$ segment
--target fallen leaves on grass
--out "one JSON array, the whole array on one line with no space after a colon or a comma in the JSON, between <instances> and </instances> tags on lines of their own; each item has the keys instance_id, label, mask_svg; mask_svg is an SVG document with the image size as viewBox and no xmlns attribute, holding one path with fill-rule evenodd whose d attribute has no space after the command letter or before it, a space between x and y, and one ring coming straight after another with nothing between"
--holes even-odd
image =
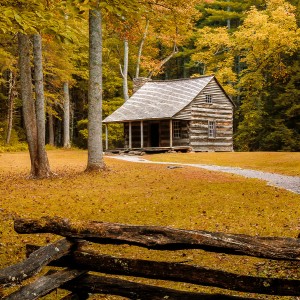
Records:
<instances>
[{"instance_id":1,"label":"fallen leaves on grass","mask_svg":"<svg viewBox=\"0 0 300 300\"><path fill-rule=\"evenodd\" d=\"M268 236L284 236L297 237L299 222L300 196L280 189L268 186L262 181L243 178L239 176L186 167L173 169L167 169L165 165L152 165L133 163L106 158L105 162L109 169L98 173L84 173L86 162L86 151L60 151L56 150L48 152L52 170L60 176L55 178L39 180L27 180L26 175L29 170L29 164L25 154L16 154L11 158L9 153L2 154L3 158L0 162L1 198L0 211L1 217L0 268L24 257L24 244L30 240L30 243L44 244L58 238L52 235L43 235L19 236L12 229L13 219L17 216L21 217L36 218L43 216L58 216L78 220L92 220L134 224L171 226L176 228L205 230ZM219 254L208 254L203 251L196 250L176 252L146 251L136 247L123 245L118 247L100 246L101 253L161 260L180 261L187 256L191 263L239 272L244 274L260 272L255 265L258 261L251 258L252 265L244 265L244 257L225 258ZM7 169L6 160L11 165ZM181 288L187 287L181 284Z\"/></svg>"}]
</instances>

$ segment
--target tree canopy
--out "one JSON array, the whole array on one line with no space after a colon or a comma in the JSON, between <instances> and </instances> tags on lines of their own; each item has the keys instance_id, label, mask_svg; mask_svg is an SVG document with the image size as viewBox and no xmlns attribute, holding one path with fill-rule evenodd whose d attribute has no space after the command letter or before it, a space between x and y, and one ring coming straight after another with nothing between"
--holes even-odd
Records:
<instances>
[{"instance_id":1,"label":"tree canopy","mask_svg":"<svg viewBox=\"0 0 300 300\"><path fill-rule=\"evenodd\" d=\"M299 48L299 14L300 8L299 1L265 0L238 1L234 0L201 0L197 1L167 0L131 1L107 0L99 2L102 16L103 117L122 104L124 80L119 68L128 60L127 84L129 96L132 94L132 81L137 75L159 79L181 78L214 73L238 107L235 112L235 150L279 150L300 151ZM4 143L10 117L9 105L11 97L11 73L18 79L17 58L17 33L21 32L30 36L38 33L42 36L45 100L47 117L46 140L49 143L51 131L55 138L54 143L59 146L63 146L63 121L64 85L67 81L70 88L70 136L72 144L82 147L87 147L88 87L88 11L96 7L98 1L86 0L46 0L48 1L3 0L0 4L1 13L0 22L0 65L1 69L0 92L0 143ZM24 133L19 96L19 80L15 80L12 126L13 137L12 143L24 140ZM110 145L121 146L122 127L115 124ZM128 54L124 56L125 44L127 40Z\"/></svg>"}]
</instances>

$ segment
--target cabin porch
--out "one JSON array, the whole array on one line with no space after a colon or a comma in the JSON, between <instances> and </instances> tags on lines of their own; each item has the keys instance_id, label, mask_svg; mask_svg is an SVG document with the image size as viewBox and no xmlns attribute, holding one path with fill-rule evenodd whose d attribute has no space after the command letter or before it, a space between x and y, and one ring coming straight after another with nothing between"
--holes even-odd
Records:
<instances>
[{"instance_id":1,"label":"cabin porch","mask_svg":"<svg viewBox=\"0 0 300 300\"><path fill-rule=\"evenodd\" d=\"M186 151L190 148L189 133L189 121L184 120L163 119L165 120L146 120L127 122L123 122L124 126L124 147L122 151L142 150L147 153L154 152L165 152L174 150L175 151ZM105 123L105 133L106 138L105 143L105 150L112 152L113 149L109 149L109 124Z\"/></svg>"},{"instance_id":2,"label":"cabin porch","mask_svg":"<svg viewBox=\"0 0 300 300\"><path fill-rule=\"evenodd\" d=\"M177 146L173 147L154 147L136 148L128 149L130 148L125 148L107 149L105 152L106 156L107 155L115 154L118 155L124 154L133 155L154 154L172 152L179 152L184 153L191 152L192 148L188 146Z\"/></svg>"}]
</instances>

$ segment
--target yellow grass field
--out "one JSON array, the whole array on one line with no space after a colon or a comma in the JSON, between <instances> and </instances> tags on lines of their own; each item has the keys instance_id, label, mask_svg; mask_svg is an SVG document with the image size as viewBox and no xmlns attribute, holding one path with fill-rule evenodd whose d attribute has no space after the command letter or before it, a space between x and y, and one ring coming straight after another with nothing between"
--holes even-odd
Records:
<instances>
[{"instance_id":1,"label":"yellow grass field","mask_svg":"<svg viewBox=\"0 0 300 300\"><path fill-rule=\"evenodd\" d=\"M155 161L177 162L182 163L193 163L214 165L240 167L247 169L259 170L267 172L296 176L300 176L300 152L201 152L199 153L182 153L160 154L144 156L146 158Z\"/></svg>"},{"instance_id":2,"label":"yellow grass field","mask_svg":"<svg viewBox=\"0 0 300 300\"><path fill-rule=\"evenodd\" d=\"M25 258L24 249L26 243L36 243L44 246L48 240L53 241L60 237L47 234L31 235L17 235L13 229L13 220L18 217L38 218L42 216L58 216L75 220L92 220L133 224L162 225L177 228L216 231L254 235L296 237L300 231L300 196L279 188L267 186L263 181L244 178L236 175L220 173L187 167L170 169L166 165L140 164L121 161L105 157L108 170L100 173L84 173L88 152L79 150L50 150L48 154L52 170L58 174L53 179L36 180L28 179L30 161L28 152L12 153L0 153L0 265L0 269ZM287 276L291 278L300 278L300 270L291 268L289 264L267 261L262 269L261 260L240 256L231 257L221 254L209 254L200 250L179 251L175 253L167 251L152 251L125 245L121 246L98 246L102 253L109 253L118 256L137 257L160 260L177 261L187 260L194 264L246 274L257 274L267 276L274 274ZM208 153L199 160L198 154L186 154L154 155L151 159L177 161L205 163L221 164L221 160L229 166L235 159L220 153L223 158L218 161L208 157L213 154ZM276 164L276 170L296 175L300 167L295 161L299 156L292 154L290 168L286 154L279 153L283 157L281 163ZM163 286L195 291L223 292L218 289L197 287L189 284L157 282ZM252 154L236 156L236 163L240 166L252 166L259 164L242 160ZM124 299L120 297L94 296L90 299ZM265 153L266 168L271 168L269 157L274 154ZM56 293L44 297L46 299L58 299ZM151 284L157 284L156 280L145 280ZM262 163L263 159L261 155L258 160ZM265 168L261 163L261 170Z\"/></svg>"}]
</instances>

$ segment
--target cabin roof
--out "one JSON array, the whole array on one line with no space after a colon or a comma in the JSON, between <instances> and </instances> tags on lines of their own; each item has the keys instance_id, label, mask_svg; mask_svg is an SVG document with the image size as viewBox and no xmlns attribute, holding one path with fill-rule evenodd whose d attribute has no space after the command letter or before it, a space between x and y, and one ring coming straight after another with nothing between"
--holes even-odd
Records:
<instances>
[{"instance_id":1,"label":"cabin roof","mask_svg":"<svg viewBox=\"0 0 300 300\"><path fill-rule=\"evenodd\" d=\"M168 80L162 81L148 81L128 99L125 103L109 116L103 120L104 123L133 121L140 120L163 119L171 118L187 106L205 87L215 76L203 76L203 77L187 79ZM232 100L226 95L230 101Z\"/></svg>"}]
</instances>

